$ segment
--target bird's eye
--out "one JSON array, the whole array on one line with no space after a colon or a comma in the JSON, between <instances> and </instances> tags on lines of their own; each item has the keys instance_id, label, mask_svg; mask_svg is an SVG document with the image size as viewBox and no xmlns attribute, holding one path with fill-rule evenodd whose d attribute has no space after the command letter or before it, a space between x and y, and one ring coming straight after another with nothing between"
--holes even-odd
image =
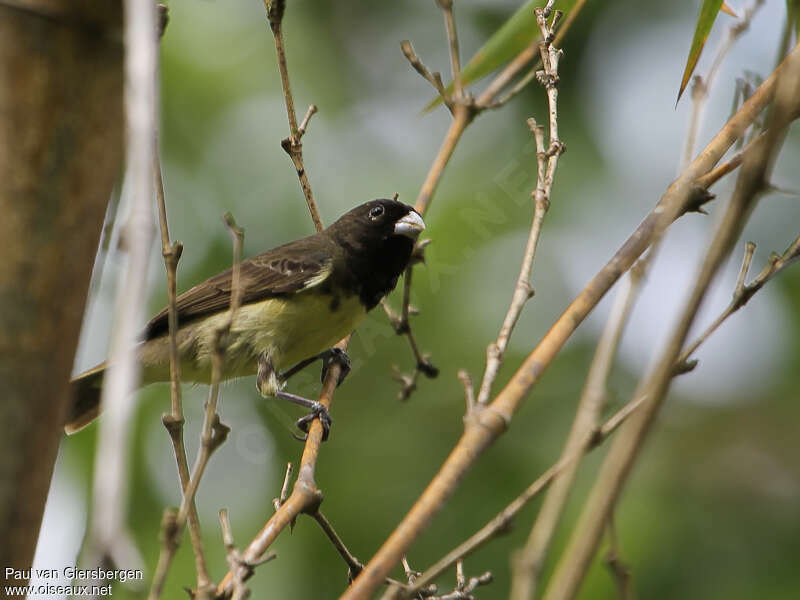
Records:
<instances>
[{"instance_id":1,"label":"bird's eye","mask_svg":"<svg viewBox=\"0 0 800 600\"><path fill-rule=\"evenodd\" d=\"M370 219L375 220L382 216L384 212L384 208L382 205L378 205L369 210L369 215Z\"/></svg>"}]
</instances>

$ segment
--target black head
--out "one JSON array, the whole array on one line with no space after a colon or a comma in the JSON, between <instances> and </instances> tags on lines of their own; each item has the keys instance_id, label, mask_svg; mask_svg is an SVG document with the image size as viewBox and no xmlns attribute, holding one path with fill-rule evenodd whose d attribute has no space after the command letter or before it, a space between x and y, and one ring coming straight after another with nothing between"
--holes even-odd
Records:
<instances>
[{"instance_id":1,"label":"black head","mask_svg":"<svg viewBox=\"0 0 800 600\"><path fill-rule=\"evenodd\" d=\"M408 265L417 237L425 227L421 217L413 208L396 200L378 199L360 205L348 212L328 228L329 234L345 249L348 264L351 268L363 302L370 309L395 287L398 278Z\"/></svg>"}]
</instances>

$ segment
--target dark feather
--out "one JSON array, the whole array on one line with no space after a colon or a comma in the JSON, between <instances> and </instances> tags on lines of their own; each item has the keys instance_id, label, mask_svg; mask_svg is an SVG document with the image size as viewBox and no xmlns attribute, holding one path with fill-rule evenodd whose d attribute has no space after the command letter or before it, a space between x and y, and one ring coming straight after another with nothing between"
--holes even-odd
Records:
<instances>
[{"instance_id":1,"label":"dark feather","mask_svg":"<svg viewBox=\"0 0 800 600\"><path fill-rule=\"evenodd\" d=\"M242 304L257 302L268 298L294 293L308 287L316 278L321 277L330 266L335 249L327 236L314 235L280 246L242 262L241 267ZM182 293L177 299L178 320L181 325L229 309L232 291L232 269L229 269ZM168 329L168 315L166 307L147 324L145 339L152 339L166 333Z\"/></svg>"}]
</instances>

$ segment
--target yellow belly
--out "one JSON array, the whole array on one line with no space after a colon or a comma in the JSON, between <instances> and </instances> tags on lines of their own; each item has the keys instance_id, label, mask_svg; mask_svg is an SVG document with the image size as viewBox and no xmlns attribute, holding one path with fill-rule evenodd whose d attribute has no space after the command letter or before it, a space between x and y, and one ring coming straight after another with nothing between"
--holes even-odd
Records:
<instances>
[{"instance_id":1,"label":"yellow belly","mask_svg":"<svg viewBox=\"0 0 800 600\"><path fill-rule=\"evenodd\" d=\"M324 297L315 290L294 295L290 298L273 298L240 307L231 330L231 341L226 354L223 379L256 374L258 356L265 351L270 356L277 370L282 371L303 360L326 350L355 329L367 314L357 296L341 297L337 305L332 305L330 296ZM181 327L178 338L181 357L181 380L207 383L211 380L210 370L214 333L228 318L224 312L204 320ZM168 337L163 336L145 343L142 349L145 383L168 380Z\"/></svg>"}]
</instances>

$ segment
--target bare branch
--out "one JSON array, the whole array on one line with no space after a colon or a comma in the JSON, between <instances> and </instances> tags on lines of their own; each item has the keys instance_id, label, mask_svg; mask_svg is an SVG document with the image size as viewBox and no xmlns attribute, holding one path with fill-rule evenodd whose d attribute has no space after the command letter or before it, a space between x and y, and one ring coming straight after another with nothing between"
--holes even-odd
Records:
<instances>
[{"instance_id":1,"label":"bare branch","mask_svg":"<svg viewBox=\"0 0 800 600\"><path fill-rule=\"evenodd\" d=\"M556 478L585 454L600 446L622 423L644 403L644 398L640 398L621 408L601 426L585 434L578 449L572 454L561 458L541 475L518 496L479 530L416 578L409 587L395 592L384 599L401 598L410 598L420 590L429 585L459 561L468 556L496 537L510 531L513 521L517 514L552 483Z\"/></svg>"},{"instance_id":2,"label":"bare branch","mask_svg":"<svg viewBox=\"0 0 800 600\"><path fill-rule=\"evenodd\" d=\"M559 156L564 152L565 148L558 135L557 110L558 82L558 61L562 53L550 43L555 36L554 28L559 19L560 12L556 10L549 25L546 19L552 5L550 1L545 8L535 8L536 15L542 38L540 49L544 69L540 79L547 92L549 120L549 147L545 147L543 128L532 118L527 121L536 141L538 173L537 187L531 194L534 201L534 214L521 266L510 305L496 340L487 347L487 362L477 399L478 405L486 405L490 398L492 386L499 370L511 335L525 304L533 295L530 279L543 220L549 208L552 187Z\"/></svg>"},{"instance_id":3,"label":"bare branch","mask_svg":"<svg viewBox=\"0 0 800 600\"><path fill-rule=\"evenodd\" d=\"M770 125L762 143L754 146L745 156L734 194L704 259L692 291L682 310L680 318L653 371L639 383L635 395L648 397L644 407L616 439L604 461L575 530L550 582L545 598L549 600L560 600L574 597L584 577L608 518L615 506L618 496L667 392L674 373L674 366L702 301L712 280L733 246L757 198L764 190L772 162L782 141L789 123L796 113L800 89L800 51L796 48L785 63L776 86Z\"/></svg>"},{"instance_id":4,"label":"bare branch","mask_svg":"<svg viewBox=\"0 0 800 600\"><path fill-rule=\"evenodd\" d=\"M444 15L446 31L448 38L451 63L451 71L453 82L453 97L457 102L463 100L463 91L461 79L461 73L458 38L456 30L456 26L453 9L454 0L437 0L437 3L442 10Z\"/></svg>"},{"instance_id":5,"label":"bare branch","mask_svg":"<svg viewBox=\"0 0 800 600\"><path fill-rule=\"evenodd\" d=\"M600 415L606 403L606 383L615 359L620 340L642 282L644 269L634 267L618 292L595 352L570 431L561 453L562 460L582 452L587 440L597 428ZM534 523L524 548L517 553L513 562L512 592L509 598L516 599L535 598L538 579L554 533L562 513L580 463L579 458L568 464L550 488Z\"/></svg>"},{"instance_id":6,"label":"bare branch","mask_svg":"<svg viewBox=\"0 0 800 600\"><path fill-rule=\"evenodd\" d=\"M522 364L493 402L467 420L464 433L438 472L409 512L344 595L345 600L369 597L392 567L397 563L454 491L457 484L486 448L500 436L532 388L577 327L617 280L670 224L682 214L696 179L713 168L735 141L756 118L771 99L777 80L794 56L800 56L800 48L795 48L790 56L752 95L677 180L671 184L656 206L614 256L595 276L564 312Z\"/></svg>"},{"instance_id":7,"label":"bare branch","mask_svg":"<svg viewBox=\"0 0 800 600\"><path fill-rule=\"evenodd\" d=\"M278 511L281 505L285 502L288 497L289 491L289 486L294 469L293 464L289 461L286 468L283 484L278 498L273 499L273 506L276 512Z\"/></svg>"},{"instance_id":8,"label":"bare branch","mask_svg":"<svg viewBox=\"0 0 800 600\"><path fill-rule=\"evenodd\" d=\"M228 334L241 304L242 292L240 279L243 238L243 230L237 226L229 212L224 218L233 238L233 265L231 303L225 320L214 333L211 382L201 435L201 444L178 512L174 519L162 533L165 537L150 592L149 599L158 598L170 565L179 544L180 538L194 503L195 496L206 467L214 451L226 440L229 428L221 422L216 410L219 388L222 377ZM209 580L198 584L197 594L207 596L215 590L214 584Z\"/></svg>"},{"instance_id":9,"label":"bare branch","mask_svg":"<svg viewBox=\"0 0 800 600\"><path fill-rule=\"evenodd\" d=\"M281 142L281 146L293 162L316 230L321 232L324 227L316 205L303 161L301 138L305 132L311 117L317 110L316 106L312 104L300 126L298 126L290 84L282 29L282 25L285 9L285 0L263 0L271 30L273 34L284 96L290 133L288 137Z\"/></svg>"},{"instance_id":10,"label":"bare branch","mask_svg":"<svg viewBox=\"0 0 800 600\"><path fill-rule=\"evenodd\" d=\"M349 577L351 580L360 572L363 567L361 563L347 548L330 523L318 509L311 515L316 521L325 534L331 542L336 550L344 560L349 570Z\"/></svg>"},{"instance_id":11,"label":"bare branch","mask_svg":"<svg viewBox=\"0 0 800 600\"><path fill-rule=\"evenodd\" d=\"M604 560L610 571L614 580L617 591L617 596L619 600L630 600L633 598L631 586L631 575L630 568L621 561L619 550L613 513L608 522L607 528L609 543L609 547Z\"/></svg>"},{"instance_id":12,"label":"bare branch","mask_svg":"<svg viewBox=\"0 0 800 600\"><path fill-rule=\"evenodd\" d=\"M170 435L183 494L189 485L190 476L183 436L184 421L180 382L180 363L177 340L178 320L176 303L177 293L177 266L183 250L182 244L170 241L163 180L158 148L157 138L154 144L154 157L153 168L156 185L156 195L161 233L162 251L167 277L168 307L168 325L170 364L170 382L171 412L162 416L162 422ZM190 536L195 559L198 589L206 587L211 581L209 576L205 558L199 520L194 502L191 502L188 521ZM170 538L161 532L165 539Z\"/></svg>"},{"instance_id":13,"label":"bare branch","mask_svg":"<svg viewBox=\"0 0 800 600\"><path fill-rule=\"evenodd\" d=\"M721 313L692 343L687 346L678 358L675 367L675 374L681 374L694 370L698 361L689 359L703 343L715 332L724 321L741 308L768 282L800 257L800 236L780 255L772 255L763 269L749 285L745 281L755 249L755 244L748 242L745 247L745 251L738 279L730 303Z\"/></svg>"},{"instance_id":14,"label":"bare branch","mask_svg":"<svg viewBox=\"0 0 800 600\"><path fill-rule=\"evenodd\" d=\"M406 40L401 42L401 50L413 68L425 79L431 84L451 111L452 111L452 104L443 84L440 73L436 72L430 72L415 52L410 41Z\"/></svg>"}]
</instances>

